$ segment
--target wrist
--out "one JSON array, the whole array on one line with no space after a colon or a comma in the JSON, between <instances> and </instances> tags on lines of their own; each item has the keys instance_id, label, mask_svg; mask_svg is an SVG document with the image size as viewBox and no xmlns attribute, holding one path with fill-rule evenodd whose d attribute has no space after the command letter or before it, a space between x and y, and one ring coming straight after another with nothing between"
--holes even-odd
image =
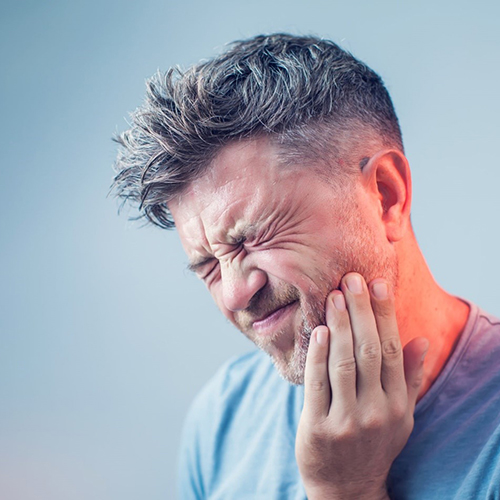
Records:
<instances>
[{"instance_id":1,"label":"wrist","mask_svg":"<svg viewBox=\"0 0 500 500\"><path fill-rule=\"evenodd\" d=\"M326 486L308 487L306 490L308 500L390 500L385 485L376 488L368 487L365 485L353 488L341 488Z\"/></svg>"}]
</instances>

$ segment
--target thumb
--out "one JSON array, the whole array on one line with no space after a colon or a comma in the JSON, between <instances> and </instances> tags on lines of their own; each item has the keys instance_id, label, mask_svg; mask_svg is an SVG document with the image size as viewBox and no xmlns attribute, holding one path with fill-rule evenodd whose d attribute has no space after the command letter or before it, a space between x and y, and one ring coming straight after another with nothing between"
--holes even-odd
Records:
<instances>
[{"instance_id":1,"label":"thumb","mask_svg":"<svg viewBox=\"0 0 500 500\"><path fill-rule=\"evenodd\" d=\"M429 347L429 341L424 337L418 337L413 339L405 346L403 351L404 361L404 368L408 397L408 401L411 406L412 414L414 409L419 392L423 379L423 370L424 360Z\"/></svg>"}]
</instances>

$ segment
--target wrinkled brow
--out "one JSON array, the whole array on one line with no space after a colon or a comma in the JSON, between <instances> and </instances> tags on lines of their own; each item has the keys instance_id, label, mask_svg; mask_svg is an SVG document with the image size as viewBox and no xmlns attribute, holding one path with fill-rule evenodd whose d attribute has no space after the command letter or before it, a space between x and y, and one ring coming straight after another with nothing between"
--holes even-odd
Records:
<instances>
[{"instance_id":1,"label":"wrinkled brow","mask_svg":"<svg viewBox=\"0 0 500 500\"><path fill-rule=\"evenodd\" d=\"M226 244L237 246L242 244L248 239L255 237L257 225L253 224L249 224L239 228L235 231L230 233L226 233L224 239ZM206 256L196 260L192 262L187 265L187 271L195 273L198 271L208 263L215 258L212 256Z\"/></svg>"}]
</instances>

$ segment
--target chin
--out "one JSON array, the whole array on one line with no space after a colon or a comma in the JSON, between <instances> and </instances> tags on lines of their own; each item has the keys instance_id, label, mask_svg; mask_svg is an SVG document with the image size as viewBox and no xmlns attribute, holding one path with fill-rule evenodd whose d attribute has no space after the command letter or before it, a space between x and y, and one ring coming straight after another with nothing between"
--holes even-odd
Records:
<instances>
[{"instance_id":1,"label":"chin","mask_svg":"<svg viewBox=\"0 0 500 500\"><path fill-rule=\"evenodd\" d=\"M304 377L307 354L312 329L304 328L296 341L290 354L281 352L272 354L268 353L273 363L275 368L282 379L293 385L304 385Z\"/></svg>"},{"instance_id":2,"label":"chin","mask_svg":"<svg viewBox=\"0 0 500 500\"><path fill-rule=\"evenodd\" d=\"M305 363L300 363L295 364L283 362L283 360L279 360L272 356L271 355L271 359L277 372L282 379L293 385L304 385L304 379Z\"/></svg>"}]
</instances>

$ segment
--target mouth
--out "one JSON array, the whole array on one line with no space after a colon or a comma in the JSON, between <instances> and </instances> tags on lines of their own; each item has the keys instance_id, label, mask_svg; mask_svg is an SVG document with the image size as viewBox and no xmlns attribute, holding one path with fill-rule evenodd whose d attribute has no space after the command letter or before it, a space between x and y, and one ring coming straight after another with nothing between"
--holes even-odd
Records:
<instances>
[{"instance_id":1,"label":"mouth","mask_svg":"<svg viewBox=\"0 0 500 500\"><path fill-rule=\"evenodd\" d=\"M257 334L261 336L268 336L273 334L295 309L297 307L298 301L296 300L271 312L262 318L253 322L252 327Z\"/></svg>"}]
</instances>

